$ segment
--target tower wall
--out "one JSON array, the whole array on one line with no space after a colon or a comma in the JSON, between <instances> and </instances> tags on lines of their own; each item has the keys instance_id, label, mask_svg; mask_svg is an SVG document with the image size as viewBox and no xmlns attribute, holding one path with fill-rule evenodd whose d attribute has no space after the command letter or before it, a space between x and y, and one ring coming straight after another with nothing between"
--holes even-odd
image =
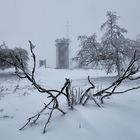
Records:
<instances>
[{"instance_id":1,"label":"tower wall","mask_svg":"<svg viewBox=\"0 0 140 140\"><path fill-rule=\"evenodd\" d=\"M64 40L60 40L60 39L56 41L56 68L61 69L65 69L69 68L69 44L68 40L64 39L66 40L62 39Z\"/></svg>"}]
</instances>

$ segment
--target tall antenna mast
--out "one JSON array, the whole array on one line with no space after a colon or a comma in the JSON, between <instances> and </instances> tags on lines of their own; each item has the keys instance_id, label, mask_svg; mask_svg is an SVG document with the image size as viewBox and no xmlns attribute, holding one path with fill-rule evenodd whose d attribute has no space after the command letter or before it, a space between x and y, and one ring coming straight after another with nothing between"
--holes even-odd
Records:
<instances>
[{"instance_id":1,"label":"tall antenna mast","mask_svg":"<svg viewBox=\"0 0 140 140\"><path fill-rule=\"evenodd\" d=\"M67 21L66 26L66 36L68 40L69 38L69 30L70 26L69 21Z\"/></svg>"}]
</instances>

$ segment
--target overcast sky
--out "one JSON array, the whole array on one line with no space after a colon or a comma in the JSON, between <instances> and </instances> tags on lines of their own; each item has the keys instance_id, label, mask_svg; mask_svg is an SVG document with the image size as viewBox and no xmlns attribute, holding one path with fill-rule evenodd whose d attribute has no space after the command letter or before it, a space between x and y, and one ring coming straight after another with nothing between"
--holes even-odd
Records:
<instances>
[{"instance_id":1,"label":"overcast sky","mask_svg":"<svg viewBox=\"0 0 140 140\"><path fill-rule=\"evenodd\" d=\"M37 57L41 59L47 59L48 66L55 67L55 44L54 42L56 38L66 37L66 24L68 20L70 24L70 37L72 41L71 44L71 51L73 52L77 47L76 39L78 35L90 35L96 33L99 40L102 33L100 29L101 24L106 20L106 11L116 11L120 18L120 25L128 30L127 38L128 37L135 39L136 35L140 33L140 0L0 0L0 42L4 41L8 44L9 48L18 47L22 47L26 49L28 48L28 40L30 40L36 45L36 49Z\"/></svg>"}]
</instances>

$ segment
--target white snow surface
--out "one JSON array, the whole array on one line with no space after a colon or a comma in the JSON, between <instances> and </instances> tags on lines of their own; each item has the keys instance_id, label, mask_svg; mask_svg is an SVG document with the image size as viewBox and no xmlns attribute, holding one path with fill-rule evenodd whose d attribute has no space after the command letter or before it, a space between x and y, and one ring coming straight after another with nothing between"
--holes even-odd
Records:
<instances>
[{"instance_id":1,"label":"white snow surface","mask_svg":"<svg viewBox=\"0 0 140 140\"><path fill-rule=\"evenodd\" d=\"M104 104L101 108L97 107L94 103L88 104L84 106L77 105L73 111L67 109L66 101L62 99L62 108L68 113L65 115L61 115L58 111L53 115L52 119L47 128L47 133L43 134L43 130L44 124L47 120L47 114L44 113L39 120L37 125L27 126L23 131L19 131L19 128L25 123L28 117L32 116L43 108L48 99L45 94L37 93L39 92L32 87L31 83L26 80L20 80L12 74L12 70L9 74L6 70L6 72L0 72L0 140L61 140L140 140L140 89L133 91L120 95L114 95L110 98L105 100ZM102 87L106 86L114 80L114 75L106 75L104 71L98 70L67 70L45 69L37 69L36 74L37 81L43 86L49 89L61 89L65 81L65 78L71 78L75 86L88 86L87 77L88 75L92 77L93 82L95 82L95 85L102 85ZM136 82L125 82L118 90L123 90L129 87L135 86L140 84L140 80Z\"/></svg>"}]
</instances>

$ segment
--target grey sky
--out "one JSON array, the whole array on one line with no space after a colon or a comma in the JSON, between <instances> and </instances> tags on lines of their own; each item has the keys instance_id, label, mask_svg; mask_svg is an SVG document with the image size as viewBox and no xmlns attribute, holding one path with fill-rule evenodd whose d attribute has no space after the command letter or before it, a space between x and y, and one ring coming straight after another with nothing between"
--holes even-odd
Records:
<instances>
[{"instance_id":1,"label":"grey sky","mask_svg":"<svg viewBox=\"0 0 140 140\"><path fill-rule=\"evenodd\" d=\"M121 26L127 28L128 32L127 36L133 38L140 33L140 0L0 0L0 16L1 20L0 25L0 42L6 41L10 48L11 47L20 46L26 49L28 48L28 40L32 40L35 45L36 43L36 51L38 58L46 58L48 65L54 67L55 65L55 49L54 40L57 38L66 36L66 23L69 19L70 25L70 36L72 40L71 47L72 52L77 48L77 44L76 39L78 35L90 35L96 33L99 39L101 35L100 26L105 20L106 11L111 10L116 11L120 17L120 22Z\"/></svg>"}]
</instances>

